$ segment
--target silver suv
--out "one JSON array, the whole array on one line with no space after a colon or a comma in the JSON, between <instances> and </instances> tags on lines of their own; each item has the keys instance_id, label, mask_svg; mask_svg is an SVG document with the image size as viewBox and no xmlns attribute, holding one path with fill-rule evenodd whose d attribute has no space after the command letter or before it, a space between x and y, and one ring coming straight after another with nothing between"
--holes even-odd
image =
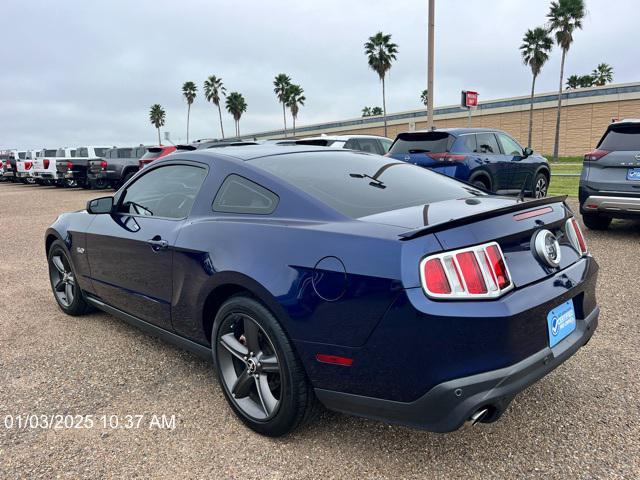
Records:
<instances>
[{"instance_id":1,"label":"silver suv","mask_svg":"<svg viewBox=\"0 0 640 480\"><path fill-rule=\"evenodd\" d=\"M607 229L613 218L640 218L640 119L626 119L610 124L594 151L585 154L579 189L580 211L586 226L591 229L602 230Z\"/></svg>"}]
</instances>

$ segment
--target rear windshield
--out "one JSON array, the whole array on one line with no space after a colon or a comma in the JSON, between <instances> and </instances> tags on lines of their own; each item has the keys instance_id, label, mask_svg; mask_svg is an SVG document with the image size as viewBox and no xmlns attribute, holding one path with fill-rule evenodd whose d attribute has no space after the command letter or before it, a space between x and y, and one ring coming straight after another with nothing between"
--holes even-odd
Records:
<instances>
[{"instance_id":1,"label":"rear windshield","mask_svg":"<svg viewBox=\"0 0 640 480\"><path fill-rule=\"evenodd\" d=\"M141 158L141 160L152 159L158 158L161 154L163 150L164 149L158 148L150 148Z\"/></svg>"},{"instance_id":2,"label":"rear windshield","mask_svg":"<svg viewBox=\"0 0 640 480\"><path fill-rule=\"evenodd\" d=\"M108 149L109 148L99 147L94 149L96 157L104 157Z\"/></svg>"},{"instance_id":3,"label":"rear windshield","mask_svg":"<svg viewBox=\"0 0 640 480\"><path fill-rule=\"evenodd\" d=\"M19 152L19 159L25 159L26 157L26 152Z\"/></svg>"},{"instance_id":4,"label":"rear windshield","mask_svg":"<svg viewBox=\"0 0 640 480\"><path fill-rule=\"evenodd\" d=\"M407 133L399 134L389 151L390 154L405 153L425 153L429 152L436 153L440 153L447 152L454 140L453 136L445 132L420 132L416 133Z\"/></svg>"},{"instance_id":5,"label":"rear windshield","mask_svg":"<svg viewBox=\"0 0 640 480\"><path fill-rule=\"evenodd\" d=\"M387 158L337 150L322 152L269 156L251 160L251 163L294 185L348 217L357 218L406 207L422 205L437 201L483 195L480 191L450 178L406 162L393 161Z\"/></svg>"},{"instance_id":6,"label":"rear windshield","mask_svg":"<svg viewBox=\"0 0 640 480\"><path fill-rule=\"evenodd\" d=\"M76 149L76 156L81 158L85 158L88 157L88 149L85 147L81 147Z\"/></svg>"},{"instance_id":7,"label":"rear windshield","mask_svg":"<svg viewBox=\"0 0 640 480\"><path fill-rule=\"evenodd\" d=\"M45 149L44 152L44 157L56 157L56 152L58 151L54 150Z\"/></svg>"},{"instance_id":8,"label":"rear windshield","mask_svg":"<svg viewBox=\"0 0 640 480\"><path fill-rule=\"evenodd\" d=\"M640 150L640 125L625 125L627 126L610 127L610 129L605 135L598 147L599 148L604 150L615 151L619 150L626 151L633 151Z\"/></svg>"},{"instance_id":9,"label":"rear windshield","mask_svg":"<svg viewBox=\"0 0 640 480\"><path fill-rule=\"evenodd\" d=\"M117 157L120 158L129 158L133 157L133 149L131 148L121 148L117 149Z\"/></svg>"}]
</instances>

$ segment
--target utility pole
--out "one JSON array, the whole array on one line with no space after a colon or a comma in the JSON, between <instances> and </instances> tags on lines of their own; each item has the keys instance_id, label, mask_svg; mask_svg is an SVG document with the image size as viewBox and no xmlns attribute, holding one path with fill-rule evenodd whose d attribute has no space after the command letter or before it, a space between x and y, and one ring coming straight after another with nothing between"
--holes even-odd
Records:
<instances>
[{"instance_id":1,"label":"utility pole","mask_svg":"<svg viewBox=\"0 0 640 480\"><path fill-rule=\"evenodd\" d=\"M433 120L434 92L433 85L434 63L434 27L435 5L435 0L428 0L428 56L427 89L427 94L428 98L427 103L427 128L429 129L433 128Z\"/></svg>"}]
</instances>

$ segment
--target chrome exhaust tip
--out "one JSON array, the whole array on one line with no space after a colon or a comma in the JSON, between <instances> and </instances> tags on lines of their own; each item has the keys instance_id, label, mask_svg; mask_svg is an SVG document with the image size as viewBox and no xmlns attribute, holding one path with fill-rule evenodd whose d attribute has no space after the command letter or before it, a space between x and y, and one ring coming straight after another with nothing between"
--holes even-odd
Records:
<instances>
[{"instance_id":1,"label":"chrome exhaust tip","mask_svg":"<svg viewBox=\"0 0 640 480\"><path fill-rule=\"evenodd\" d=\"M472 426L476 425L479 422L484 418L489 411L489 409L487 408L482 408L477 411L470 417L469 421Z\"/></svg>"}]
</instances>

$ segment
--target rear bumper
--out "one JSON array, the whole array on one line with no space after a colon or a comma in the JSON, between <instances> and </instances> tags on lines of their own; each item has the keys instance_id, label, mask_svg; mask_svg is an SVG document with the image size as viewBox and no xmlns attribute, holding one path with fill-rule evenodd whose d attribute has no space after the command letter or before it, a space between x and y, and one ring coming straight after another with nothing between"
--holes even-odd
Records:
<instances>
[{"instance_id":1,"label":"rear bumper","mask_svg":"<svg viewBox=\"0 0 640 480\"><path fill-rule=\"evenodd\" d=\"M105 170L107 171L94 172L90 172L87 174L87 178L89 181L102 180L111 181L115 181L119 179L117 172L111 171Z\"/></svg>"},{"instance_id":2,"label":"rear bumper","mask_svg":"<svg viewBox=\"0 0 640 480\"><path fill-rule=\"evenodd\" d=\"M581 213L600 213L614 216L618 214L635 215L640 216L640 194L636 197L599 195L589 195L581 206Z\"/></svg>"},{"instance_id":3,"label":"rear bumper","mask_svg":"<svg viewBox=\"0 0 640 480\"><path fill-rule=\"evenodd\" d=\"M458 429L479 409L488 408L489 412L486 421L492 421L498 418L517 394L546 375L565 361L590 340L598 324L599 308L595 307L592 312L583 319L577 319L576 328L568 337L552 348L547 347L511 366L451 380L437 385L413 402L401 402L321 389L315 389L318 398L327 408L346 413L393 423L397 423L436 432L446 432Z\"/></svg>"}]
</instances>

